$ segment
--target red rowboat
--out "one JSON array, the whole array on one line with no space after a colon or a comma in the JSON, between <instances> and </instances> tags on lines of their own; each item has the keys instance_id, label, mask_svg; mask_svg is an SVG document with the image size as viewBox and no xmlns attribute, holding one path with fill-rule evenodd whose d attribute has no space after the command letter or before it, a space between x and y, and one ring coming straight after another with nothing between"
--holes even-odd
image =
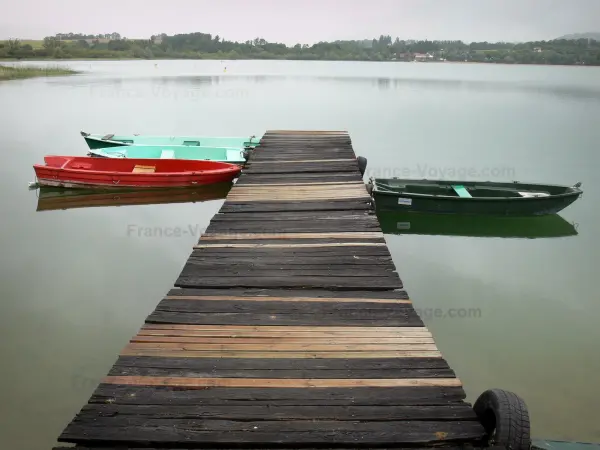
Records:
<instances>
[{"instance_id":1,"label":"red rowboat","mask_svg":"<svg viewBox=\"0 0 600 450\"><path fill-rule=\"evenodd\" d=\"M33 165L39 185L75 188L150 188L185 187L231 181L238 176L241 170L239 166L220 162L199 160L103 158L60 156L44 156L45 165Z\"/></svg>"}]
</instances>

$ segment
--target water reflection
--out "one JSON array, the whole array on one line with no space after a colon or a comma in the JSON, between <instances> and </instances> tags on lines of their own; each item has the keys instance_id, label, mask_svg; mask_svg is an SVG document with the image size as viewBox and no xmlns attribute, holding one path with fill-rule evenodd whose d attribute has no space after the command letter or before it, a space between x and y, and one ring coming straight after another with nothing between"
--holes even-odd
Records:
<instances>
[{"instance_id":1,"label":"water reflection","mask_svg":"<svg viewBox=\"0 0 600 450\"><path fill-rule=\"evenodd\" d=\"M378 216L383 232L387 234L398 234L438 235L476 237L519 238L531 239L574 236L578 234L576 225L568 222L557 214L541 216L519 217L489 216L471 216L452 214L402 213L388 213L380 212Z\"/></svg>"},{"instance_id":2,"label":"water reflection","mask_svg":"<svg viewBox=\"0 0 600 450\"><path fill-rule=\"evenodd\" d=\"M37 211L65 210L67 209L114 206L160 204L171 203L192 203L212 200L225 199L233 183L229 182L189 188L146 190L102 190L68 189L41 187L38 192Z\"/></svg>"},{"instance_id":3,"label":"water reflection","mask_svg":"<svg viewBox=\"0 0 600 450\"><path fill-rule=\"evenodd\" d=\"M126 78L113 76L101 77L82 76L49 80L48 83L73 87L104 88L122 89L131 86L139 87L149 84L155 89L174 87L189 86L194 89L230 84L244 83L260 84L277 81L310 82L317 81L343 84L369 85L379 90L400 90L405 89L455 91L465 90L474 92L493 93L521 93L547 95L563 98L592 101L600 101L600 90L593 86L549 84L542 82L484 80L447 79L443 78L381 77L344 75L307 75L261 74L199 74L144 76L130 76Z\"/></svg>"}]
</instances>

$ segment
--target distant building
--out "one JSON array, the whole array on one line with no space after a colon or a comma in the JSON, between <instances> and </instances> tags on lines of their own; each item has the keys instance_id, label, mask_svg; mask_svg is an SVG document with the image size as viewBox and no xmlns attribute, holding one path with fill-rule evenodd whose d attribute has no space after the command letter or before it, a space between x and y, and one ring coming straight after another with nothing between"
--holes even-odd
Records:
<instances>
[{"instance_id":1,"label":"distant building","mask_svg":"<svg viewBox=\"0 0 600 450\"><path fill-rule=\"evenodd\" d=\"M414 56L414 60L419 61L423 61L432 60L434 56L430 53L422 54L424 53L415 53Z\"/></svg>"},{"instance_id":2,"label":"distant building","mask_svg":"<svg viewBox=\"0 0 600 450\"><path fill-rule=\"evenodd\" d=\"M542 52L542 48L538 47L536 47L532 50L537 53L541 53Z\"/></svg>"}]
</instances>

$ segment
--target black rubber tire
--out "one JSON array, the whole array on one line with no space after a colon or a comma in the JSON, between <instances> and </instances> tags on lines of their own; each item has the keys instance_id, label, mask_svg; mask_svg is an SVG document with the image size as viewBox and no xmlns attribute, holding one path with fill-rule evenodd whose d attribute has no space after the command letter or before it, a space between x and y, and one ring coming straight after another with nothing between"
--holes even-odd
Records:
<instances>
[{"instance_id":1,"label":"black rubber tire","mask_svg":"<svg viewBox=\"0 0 600 450\"><path fill-rule=\"evenodd\" d=\"M358 163L360 174L361 172L361 176L364 176L367 166L367 159L364 157L360 156L356 158Z\"/></svg>"},{"instance_id":2,"label":"black rubber tire","mask_svg":"<svg viewBox=\"0 0 600 450\"><path fill-rule=\"evenodd\" d=\"M488 437L488 445L504 446L508 450L529 450L531 446L530 421L527 407L523 399L511 392L499 389L491 389L482 393L474 404L473 408Z\"/></svg>"}]
</instances>

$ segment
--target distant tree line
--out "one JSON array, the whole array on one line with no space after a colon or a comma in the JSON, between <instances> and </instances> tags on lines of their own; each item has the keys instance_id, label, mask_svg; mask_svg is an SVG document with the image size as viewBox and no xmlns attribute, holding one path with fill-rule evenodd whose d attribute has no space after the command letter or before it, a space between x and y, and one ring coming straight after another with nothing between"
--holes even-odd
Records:
<instances>
[{"instance_id":1,"label":"distant tree line","mask_svg":"<svg viewBox=\"0 0 600 450\"><path fill-rule=\"evenodd\" d=\"M491 42L474 42L467 44L461 41L400 40L387 35L371 40L320 42L312 45L300 44L290 46L280 43L271 43L261 38L240 42L229 41L218 36L199 32L169 36L165 34L152 35L148 40L122 38L118 33L91 35L76 33L61 33L46 38L38 45L24 44L17 39L0 42L0 58L10 58L25 59L29 58L84 59L92 58L105 59L119 58L124 59L138 58L143 59L277 59L310 60L378 61L451 61L493 63L524 64L600 65L600 42L590 39L538 41L521 43Z\"/></svg>"}]
</instances>

